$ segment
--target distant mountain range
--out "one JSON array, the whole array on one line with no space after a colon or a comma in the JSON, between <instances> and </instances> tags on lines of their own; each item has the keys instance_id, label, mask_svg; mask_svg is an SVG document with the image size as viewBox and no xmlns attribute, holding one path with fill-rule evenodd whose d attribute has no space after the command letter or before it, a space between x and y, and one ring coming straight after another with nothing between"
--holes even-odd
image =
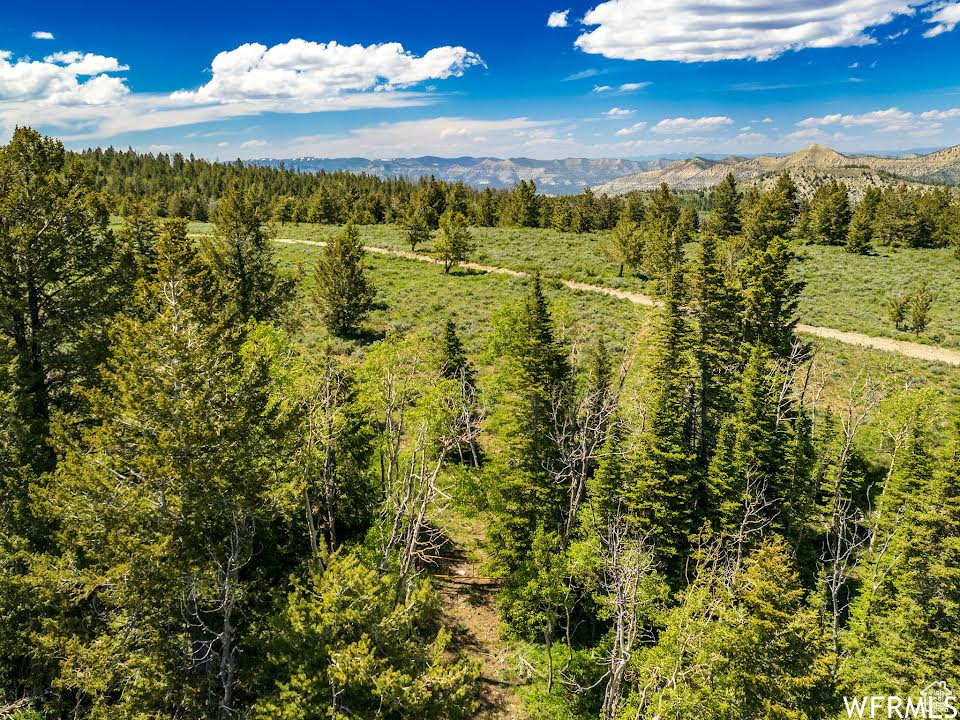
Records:
<instances>
[{"instance_id":1,"label":"distant mountain range","mask_svg":"<svg viewBox=\"0 0 960 720\"><path fill-rule=\"evenodd\" d=\"M899 156L867 155L844 155L824 146L815 144L803 150L784 156L761 155L755 157L731 156L722 158L694 157L679 160L666 158L638 161L612 158L602 159L571 158L551 160L520 158L469 157L445 158L431 156L388 159L303 157L287 159L264 158L248 161L255 165L286 168L303 172L333 172L341 170L372 175L382 178L403 177L414 179L430 176L449 182L461 181L474 187L511 188L521 180L533 180L540 192L555 195L580 193L585 187L592 187L595 192L619 195L635 190L652 190L664 181L674 189L700 189L717 185L729 171L741 182L756 182L762 186L771 183L776 175L785 171L791 174L803 194L809 194L821 183L833 178L845 181L856 199L868 186L882 186L897 182L960 184L960 146L923 154L912 153Z\"/></svg>"},{"instance_id":2,"label":"distant mountain range","mask_svg":"<svg viewBox=\"0 0 960 720\"><path fill-rule=\"evenodd\" d=\"M595 192L620 196L634 190L653 190L665 181L671 188L692 190L715 186L730 172L739 182L756 182L762 186L771 183L776 175L786 171L792 176L803 194L808 194L820 184L831 179L843 180L855 196L859 196L868 186L882 186L898 182L950 184L960 184L960 145L922 155L910 154L899 157L861 155L847 156L821 145L814 144L801 151L785 156L730 157L718 160L696 157L669 163L662 167L630 174L593 187Z\"/></svg>"},{"instance_id":3,"label":"distant mountain range","mask_svg":"<svg viewBox=\"0 0 960 720\"><path fill-rule=\"evenodd\" d=\"M355 173L364 173L382 178L403 177L414 179L432 175L438 179L453 182L461 181L474 187L511 188L521 180L533 180L541 192L548 194L575 194L587 187L605 183L619 177L663 168L674 161L667 159L636 161L617 159L595 159L573 158L550 160L523 158L464 157L448 158L425 156L426 157L373 160L362 158L328 158L306 157L287 159L266 158L251 160L252 164L275 167L282 165L286 168L305 172L334 171L343 170Z\"/></svg>"}]
</instances>

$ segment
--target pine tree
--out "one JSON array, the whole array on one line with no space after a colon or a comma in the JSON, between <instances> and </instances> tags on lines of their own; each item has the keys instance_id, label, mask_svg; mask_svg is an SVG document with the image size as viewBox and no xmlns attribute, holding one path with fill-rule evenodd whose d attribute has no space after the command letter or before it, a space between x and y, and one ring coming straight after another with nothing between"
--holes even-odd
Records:
<instances>
[{"instance_id":1,"label":"pine tree","mask_svg":"<svg viewBox=\"0 0 960 720\"><path fill-rule=\"evenodd\" d=\"M776 357L784 358L789 356L795 339L794 332L800 293L805 283L794 277L791 265L797 256L787 241L775 236L761 248L753 250L741 265L740 271L744 314L744 339L751 344L765 346L771 350Z\"/></svg>"},{"instance_id":2,"label":"pine tree","mask_svg":"<svg viewBox=\"0 0 960 720\"><path fill-rule=\"evenodd\" d=\"M434 243L434 251L443 264L445 273L449 273L452 267L468 260L474 248L472 236L466 226L466 218L461 214L448 211L440 218L439 230Z\"/></svg>"},{"instance_id":3,"label":"pine tree","mask_svg":"<svg viewBox=\"0 0 960 720\"><path fill-rule=\"evenodd\" d=\"M850 228L851 216L847 186L834 180L817 187L810 204L809 211L809 225L810 239L815 243L827 245L841 245L847 240Z\"/></svg>"},{"instance_id":4,"label":"pine tree","mask_svg":"<svg viewBox=\"0 0 960 720\"><path fill-rule=\"evenodd\" d=\"M871 187L866 190L862 199L853 213L846 240L845 250L852 253L869 254L872 250L872 246L877 209L880 201L880 192L876 187Z\"/></svg>"},{"instance_id":5,"label":"pine tree","mask_svg":"<svg viewBox=\"0 0 960 720\"><path fill-rule=\"evenodd\" d=\"M706 229L707 233L712 233L722 240L738 235L741 231L740 208L741 195L737 189L736 181L732 173L727 173L722 182L714 188L711 199L713 208Z\"/></svg>"},{"instance_id":6,"label":"pine tree","mask_svg":"<svg viewBox=\"0 0 960 720\"><path fill-rule=\"evenodd\" d=\"M684 307L686 301L682 267L677 267L666 288L651 339L653 357L650 372L651 400L635 466L634 483L629 495L631 510L639 532L648 536L672 579L677 580L690 533L694 531L694 520L699 502L698 481L693 472L694 459L692 385L694 376L689 353L691 337Z\"/></svg>"},{"instance_id":7,"label":"pine tree","mask_svg":"<svg viewBox=\"0 0 960 720\"><path fill-rule=\"evenodd\" d=\"M439 598L427 582L420 582L399 607L393 602L395 579L366 566L357 551L332 556L323 570L311 570L304 578L295 578L293 588L265 633L270 675L276 678L253 709L254 720L316 720L345 717L386 718L418 717L427 720L467 720L475 715L479 667L455 655L450 631L441 625Z\"/></svg>"},{"instance_id":8,"label":"pine tree","mask_svg":"<svg viewBox=\"0 0 960 720\"><path fill-rule=\"evenodd\" d=\"M503 363L503 397L494 420L504 449L498 469L499 476L494 493L495 520L490 534L491 544L501 565L508 570L519 568L526 558L535 529L540 525L545 532L560 533L565 525L568 506L567 487L556 479L559 460L557 447L552 439L554 423L561 421L556 414L567 410L570 390L571 372L566 351L555 335L551 313L539 277L535 275L524 303L509 316L509 324L497 332Z\"/></svg>"},{"instance_id":9,"label":"pine tree","mask_svg":"<svg viewBox=\"0 0 960 720\"><path fill-rule=\"evenodd\" d=\"M212 717L242 712L245 702L240 685L247 661L242 649L249 638L249 618L266 610L269 582L286 549L271 532L293 520L282 497L286 427L277 412L273 369L283 361L273 351L274 341L251 334L239 346L216 326L207 326L196 317L188 289L202 284L189 266L167 266L182 254L164 251L161 237L157 280L143 292L142 306L158 308L148 320L120 318L113 327L110 359L100 368L101 384L84 392L88 419L83 423L65 423L56 436L62 460L50 485L37 495L37 503L56 528L55 541L62 554L49 558L48 590L71 608L36 637L38 652L61 659L56 684L72 707L88 707L92 715Z\"/></svg>"},{"instance_id":10,"label":"pine tree","mask_svg":"<svg viewBox=\"0 0 960 720\"><path fill-rule=\"evenodd\" d=\"M468 357L463 343L457 332L457 327L453 320L447 319L440 341L441 369L441 376L451 380L461 380L467 383L470 387L474 387L476 382L476 371Z\"/></svg>"},{"instance_id":11,"label":"pine tree","mask_svg":"<svg viewBox=\"0 0 960 720\"><path fill-rule=\"evenodd\" d=\"M520 227L539 227L539 205L536 193L536 184L532 181L521 180L514 189L511 201L511 216L514 223Z\"/></svg>"},{"instance_id":12,"label":"pine tree","mask_svg":"<svg viewBox=\"0 0 960 720\"><path fill-rule=\"evenodd\" d=\"M783 173L778 178L773 188L746 203L747 207L743 217L743 227L744 235L749 247L763 251L774 238L787 238L797 221L799 210L796 187L789 174Z\"/></svg>"},{"instance_id":13,"label":"pine tree","mask_svg":"<svg viewBox=\"0 0 960 720\"><path fill-rule=\"evenodd\" d=\"M281 270L274 258L272 239L275 231L269 223L268 208L265 200L252 192L234 187L221 197L213 214L214 234L206 249L214 280L222 296L225 316L234 324L243 324L250 320L274 320L280 318L295 291L295 280L292 275Z\"/></svg>"},{"instance_id":14,"label":"pine tree","mask_svg":"<svg viewBox=\"0 0 960 720\"><path fill-rule=\"evenodd\" d=\"M702 465L713 448L721 417L731 408L733 393L733 373L738 364L739 347L742 340L739 299L736 289L730 285L720 259L717 238L710 231L702 237L698 258L692 274L691 304L698 331L695 353L699 369L699 430L698 456Z\"/></svg>"},{"instance_id":15,"label":"pine tree","mask_svg":"<svg viewBox=\"0 0 960 720\"><path fill-rule=\"evenodd\" d=\"M355 334L370 311L375 293L374 287L365 272L363 261L364 250L359 232L355 226L349 224L327 245L315 267L314 276L313 300L328 330L335 335L344 336Z\"/></svg>"},{"instance_id":16,"label":"pine tree","mask_svg":"<svg viewBox=\"0 0 960 720\"><path fill-rule=\"evenodd\" d=\"M25 434L22 438L26 462L38 472L52 469L53 459L46 441L49 420L56 410L69 410L76 399L72 389L77 382L89 381L106 353L108 319L122 305L125 286L119 266L120 249L110 229L106 198L96 191L77 163L69 163L62 144L27 128L17 128L9 144L0 149L0 335L12 345L14 374L12 387L17 389L15 408Z\"/></svg>"},{"instance_id":17,"label":"pine tree","mask_svg":"<svg viewBox=\"0 0 960 720\"><path fill-rule=\"evenodd\" d=\"M430 229L427 215L422 205L417 202L408 206L407 210L403 217L402 227L411 251L415 253L417 245L430 240Z\"/></svg>"},{"instance_id":18,"label":"pine tree","mask_svg":"<svg viewBox=\"0 0 960 720\"><path fill-rule=\"evenodd\" d=\"M942 648L937 642L956 632L957 610L943 612L956 603L957 587L938 583L937 575L949 570L949 558L941 557L941 543L956 544L949 534L956 521L954 501L941 508L932 450L931 424L937 413L929 394L923 392L894 399L898 406L887 410L892 432L896 437L892 467L882 488L872 499L873 510L868 517L869 545L858 565L859 594L851 605L849 625L842 639L845 656L841 671L847 693L853 695L887 694L914 695L929 682L928 677L953 676L960 670L960 658L952 642ZM949 463L944 474L944 489L951 470Z\"/></svg>"},{"instance_id":19,"label":"pine tree","mask_svg":"<svg viewBox=\"0 0 960 720\"><path fill-rule=\"evenodd\" d=\"M610 254L619 267L618 277L622 277L625 265L633 271L640 267L643 257L643 251L642 236L637 225L625 211L611 233Z\"/></svg>"}]
</instances>

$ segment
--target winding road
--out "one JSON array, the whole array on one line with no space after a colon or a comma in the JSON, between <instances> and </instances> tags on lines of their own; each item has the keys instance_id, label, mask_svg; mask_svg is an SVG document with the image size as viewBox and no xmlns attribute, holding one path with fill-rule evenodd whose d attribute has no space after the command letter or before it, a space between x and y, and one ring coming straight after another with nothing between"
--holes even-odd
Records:
<instances>
[{"instance_id":1,"label":"winding road","mask_svg":"<svg viewBox=\"0 0 960 720\"><path fill-rule=\"evenodd\" d=\"M846 344L888 352L928 362L937 362L960 367L960 351L924 344L873 336L825 327L797 324L796 329L800 333L833 340ZM555 279L562 285L573 290L611 296L644 306L653 306L656 302L650 297L640 293L570 280ZM366 245L365 249L372 253L439 265L442 261L426 255L403 250ZM530 273L501 267L474 263L462 263L460 267L487 273L504 275L521 278L530 278ZM277 238L275 243L324 247L327 243L318 241Z\"/></svg>"}]
</instances>

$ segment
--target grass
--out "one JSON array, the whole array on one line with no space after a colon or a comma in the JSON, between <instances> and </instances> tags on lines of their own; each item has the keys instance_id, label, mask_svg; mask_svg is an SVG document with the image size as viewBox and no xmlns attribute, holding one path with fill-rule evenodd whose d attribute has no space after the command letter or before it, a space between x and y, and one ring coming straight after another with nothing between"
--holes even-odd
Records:
<instances>
[{"instance_id":1,"label":"grass","mask_svg":"<svg viewBox=\"0 0 960 720\"><path fill-rule=\"evenodd\" d=\"M896 339L917 341L949 347L960 347L960 263L949 249L882 249L870 256L852 255L837 247L802 246L797 270L806 283L800 306L800 322ZM496 228L472 228L477 249L473 261L525 271L539 270L549 276L641 291L645 289L644 281L635 277L616 278L617 267L605 254L606 235L602 233L574 234L542 229ZM892 295L919 283L924 278L937 295L931 315L930 327L923 335L896 331L887 316L886 301ZM365 244L381 247L408 249L401 229L391 225L374 225L361 228ZM339 227L309 224L288 224L278 229L279 236L292 239L327 240L339 231ZM193 223L190 230L200 233L210 231L209 224ZM431 254L431 242L418 247L418 251ZM697 246L690 245L688 255Z\"/></svg>"},{"instance_id":2,"label":"grass","mask_svg":"<svg viewBox=\"0 0 960 720\"><path fill-rule=\"evenodd\" d=\"M391 330L424 329L436 333L449 316L457 322L469 352L482 366L492 317L504 306L521 298L526 290L526 280L506 276L476 272L455 272L448 275L438 266L402 259L369 254L365 260L377 289L377 306L368 323L377 336ZM869 377L893 387L934 386L960 410L960 368L922 361L824 339L816 339L813 378L824 385L824 399L829 405L839 404L855 383ZM602 336L612 351L618 353L634 346L641 358L645 351L644 338L648 329L651 310L616 298L584 292L577 292L547 282L546 289L558 326L569 343L588 345L598 336ZM285 264L310 269L321 249L309 246L282 245L278 247L278 256ZM308 302L304 297L299 306L308 342L315 342L326 338L326 332L309 317ZM312 285L312 276L306 271L303 282L305 293Z\"/></svg>"}]
</instances>

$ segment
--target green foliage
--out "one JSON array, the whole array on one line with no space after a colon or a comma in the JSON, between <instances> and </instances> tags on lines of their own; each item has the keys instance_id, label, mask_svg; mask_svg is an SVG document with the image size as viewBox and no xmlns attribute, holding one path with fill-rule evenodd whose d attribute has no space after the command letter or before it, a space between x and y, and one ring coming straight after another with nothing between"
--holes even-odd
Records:
<instances>
[{"instance_id":1,"label":"green foliage","mask_svg":"<svg viewBox=\"0 0 960 720\"><path fill-rule=\"evenodd\" d=\"M804 283L795 277L791 266L796 257L794 250L783 238L775 236L748 255L741 265L740 272L743 297L744 338L750 343L768 347L779 357L786 357L790 354L794 339L794 328L797 322L797 308Z\"/></svg>"},{"instance_id":2,"label":"green foliage","mask_svg":"<svg viewBox=\"0 0 960 720\"><path fill-rule=\"evenodd\" d=\"M273 238L276 231L270 226L265 201L254 192L231 188L218 201L213 215L214 231L212 239L205 248L213 279L217 286L222 299L224 313L229 323L240 324L253 320L261 321L278 319L295 292L294 278L287 272L281 271L273 257Z\"/></svg>"},{"instance_id":3,"label":"green foliage","mask_svg":"<svg viewBox=\"0 0 960 720\"><path fill-rule=\"evenodd\" d=\"M742 204L746 206L743 211L743 233L748 244L753 249L764 250L774 238L787 238L797 221L799 210L796 186L788 173L781 174L772 189L754 197L744 197Z\"/></svg>"},{"instance_id":4,"label":"green foliage","mask_svg":"<svg viewBox=\"0 0 960 720\"><path fill-rule=\"evenodd\" d=\"M29 465L38 471L51 469L52 461L45 439L50 418L56 410L71 408L75 399L72 387L77 381L89 381L106 352L106 329L110 315L122 304L123 279L118 270L119 248L110 227L105 196L95 191L90 180L76 163L69 163L62 144L27 128L17 128L9 144L0 149L0 329L13 355L14 379L19 394L14 408L26 433L22 450Z\"/></svg>"},{"instance_id":5,"label":"green foliage","mask_svg":"<svg viewBox=\"0 0 960 720\"><path fill-rule=\"evenodd\" d=\"M360 236L355 226L348 225L327 245L314 270L313 300L328 330L334 335L341 336L356 334L370 310L375 293L374 287L365 272L363 263L364 251Z\"/></svg>"},{"instance_id":6,"label":"green foliage","mask_svg":"<svg viewBox=\"0 0 960 720\"><path fill-rule=\"evenodd\" d=\"M881 194L878 188L870 187L865 192L863 197L853 213L848 233L845 247L848 252L865 254L871 252L874 235L877 210L881 200Z\"/></svg>"},{"instance_id":7,"label":"green foliage","mask_svg":"<svg viewBox=\"0 0 960 720\"><path fill-rule=\"evenodd\" d=\"M514 189L510 203L510 218L512 223L520 227L539 227L539 207L535 182L521 180Z\"/></svg>"},{"instance_id":8,"label":"green foliage","mask_svg":"<svg viewBox=\"0 0 960 720\"><path fill-rule=\"evenodd\" d=\"M712 213L705 229L722 240L738 235L741 231L740 207L741 195L736 186L736 181L732 173L727 173L722 182L714 188L711 196L712 204Z\"/></svg>"},{"instance_id":9,"label":"green foliage","mask_svg":"<svg viewBox=\"0 0 960 720\"><path fill-rule=\"evenodd\" d=\"M480 673L475 663L450 657L451 634L439 626L439 599L427 582L421 582L400 604L394 601L395 578L366 566L357 551L331 556L324 567L310 570L295 583L265 636L276 687L257 703L251 716L255 718L312 719L352 716L388 720L413 717L440 720L470 719L476 708L475 689Z\"/></svg>"},{"instance_id":10,"label":"green foliage","mask_svg":"<svg viewBox=\"0 0 960 720\"><path fill-rule=\"evenodd\" d=\"M440 217L439 230L434 245L434 251L443 263L445 272L449 273L451 268L469 259L470 255L474 250L473 238L466 226L466 217L462 214L449 210Z\"/></svg>"},{"instance_id":11,"label":"green foliage","mask_svg":"<svg viewBox=\"0 0 960 720\"><path fill-rule=\"evenodd\" d=\"M847 186L832 179L831 182L820 185L816 190L810 202L808 221L810 240L818 244L841 245L847 241L850 232L851 214Z\"/></svg>"},{"instance_id":12,"label":"green foliage","mask_svg":"<svg viewBox=\"0 0 960 720\"><path fill-rule=\"evenodd\" d=\"M816 612L807 605L804 591L783 542L775 540L763 544L737 568L731 580L725 581L722 568L712 564L701 565L697 579L685 591L681 602L669 615L657 645L638 654L631 667L638 680L638 690L628 698L622 717L667 718L709 717L714 718L779 718L802 719L828 717L830 709L836 707L829 688L829 654Z\"/></svg>"},{"instance_id":13,"label":"green foliage","mask_svg":"<svg viewBox=\"0 0 960 720\"><path fill-rule=\"evenodd\" d=\"M643 237L639 231L639 226L630 218L628 214L624 213L611 233L609 252L614 261L619 265L617 277L622 277L625 266L629 267L632 272L636 272L643 262Z\"/></svg>"}]
</instances>

